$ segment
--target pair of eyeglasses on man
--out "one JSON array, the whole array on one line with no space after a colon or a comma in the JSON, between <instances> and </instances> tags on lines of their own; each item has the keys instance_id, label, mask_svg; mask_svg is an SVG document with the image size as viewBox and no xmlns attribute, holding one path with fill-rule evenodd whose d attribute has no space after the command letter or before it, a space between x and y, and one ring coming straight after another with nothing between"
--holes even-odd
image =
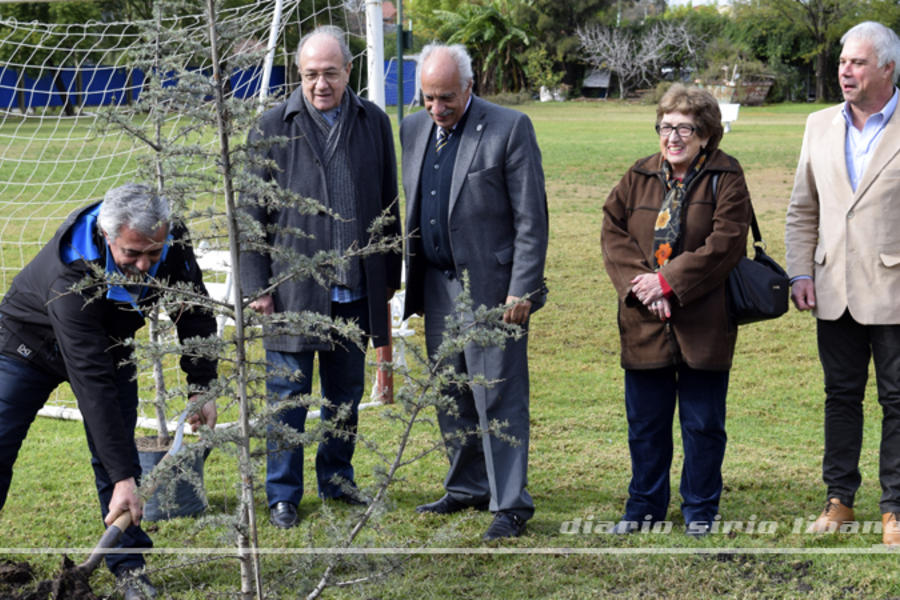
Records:
<instances>
[{"instance_id":1,"label":"pair of eyeglasses on man","mask_svg":"<svg viewBox=\"0 0 900 600\"><path fill-rule=\"evenodd\" d=\"M657 123L655 126L655 130L660 137L669 137L674 130L679 137L685 139L690 137L696 131L696 127L690 124L677 124L679 125L661 124Z\"/></svg>"},{"instance_id":2,"label":"pair of eyeglasses on man","mask_svg":"<svg viewBox=\"0 0 900 600\"><path fill-rule=\"evenodd\" d=\"M333 83L337 82L340 78L342 72L337 70L329 70L323 72L309 71L301 72L301 77L304 82L310 84L316 83L320 77L325 79L326 82Z\"/></svg>"}]
</instances>

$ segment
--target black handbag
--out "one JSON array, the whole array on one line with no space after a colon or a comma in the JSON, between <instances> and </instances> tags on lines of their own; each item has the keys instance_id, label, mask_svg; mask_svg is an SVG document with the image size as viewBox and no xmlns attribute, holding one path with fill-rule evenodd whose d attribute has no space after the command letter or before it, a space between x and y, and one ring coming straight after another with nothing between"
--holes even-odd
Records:
<instances>
[{"instance_id":1,"label":"black handbag","mask_svg":"<svg viewBox=\"0 0 900 600\"><path fill-rule=\"evenodd\" d=\"M788 309L790 283L787 274L781 266L765 252L765 246L751 205L753 243L755 255L752 260L745 255L731 272L727 281L728 310L732 318L739 325L776 318L786 313Z\"/></svg>"}]
</instances>

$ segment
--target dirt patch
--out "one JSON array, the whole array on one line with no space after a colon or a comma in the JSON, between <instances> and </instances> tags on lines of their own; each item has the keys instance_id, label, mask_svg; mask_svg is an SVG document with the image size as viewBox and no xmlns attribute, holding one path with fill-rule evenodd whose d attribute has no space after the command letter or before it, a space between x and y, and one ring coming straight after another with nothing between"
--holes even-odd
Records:
<instances>
[{"instance_id":1,"label":"dirt patch","mask_svg":"<svg viewBox=\"0 0 900 600\"><path fill-rule=\"evenodd\" d=\"M0 563L0 585L20 585L32 582L34 578L34 574L31 565L27 562L16 562L3 559Z\"/></svg>"},{"instance_id":2,"label":"dirt patch","mask_svg":"<svg viewBox=\"0 0 900 600\"><path fill-rule=\"evenodd\" d=\"M788 167L778 168L768 168L754 169L747 176L747 183L755 209L759 213L770 211L783 217L788 205L793 185L795 168L793 165Z\"/></svg>"},{"instance_id":3,"label":"dirt patch","mask_svg":"<svg viewBox=\"0 0 900 600\"><path fill-rule=\"evenodd\" d=\"M34 579L34 571L30 564L23 562L17 563L10 561L0 561L0 600L99 600L89 585L89 573L78 568L68 557L64 555L60 574L52 580L45 580L31 586Z\"/></svg>"},{"instance_id":4,"label":"dirt patch","mask_svg":"<svg viewBox=\"0 0 900 600\"><path fill-rule=\"evenodd\" d=\"M168 439L165 443L161 443L158 436L146 436L144 437L136 438L135 443L139 452L167 452L171 446L172 440Z\"/></svg>"}]
</instances>

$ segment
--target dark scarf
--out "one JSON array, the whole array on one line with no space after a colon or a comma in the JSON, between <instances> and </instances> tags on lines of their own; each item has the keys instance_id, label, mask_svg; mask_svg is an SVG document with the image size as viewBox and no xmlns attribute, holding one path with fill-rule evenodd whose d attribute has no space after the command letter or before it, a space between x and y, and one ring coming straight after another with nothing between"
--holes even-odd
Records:
<instances>
[{"instance_id":1,"label":"dark scarf","mask_svg":"<svg viewBox=\"0 0 900 600\"><path fill-rule=\"evenodd\" d=\"M323 115L302 95L307 116L312 124L312 138L324 165L326 174L327 198L322 199L328 206L341 217L332 220L332 249L339 255L343 255L354 243L361 244L363 233L358 214L356 189L351 171L348 143L355 116L350 104L350 90L346 89L341 101L339 115L334 125L330 125ZM336 283L351 290L360 291L363 287L362 267L359 257L352 257L345 266L336 268L334 275Z\"/></svg>"},{"instance_id":2,"label":"dark scarf","mask_svg":"<svg viewBox=\"0 0 900 600\"><path fill-rule=\"evenodd\" d=\"M674 177L672 168L668 161L663 162L663 171L665 179L665 195L660 208L654 230L653 259L653 265L655 272L681 251L681 241L683 221L682 216L686 192L694 179L704 170L709 153L704 147L693 160L683 181Z\"/></svg>"}]
</instances>

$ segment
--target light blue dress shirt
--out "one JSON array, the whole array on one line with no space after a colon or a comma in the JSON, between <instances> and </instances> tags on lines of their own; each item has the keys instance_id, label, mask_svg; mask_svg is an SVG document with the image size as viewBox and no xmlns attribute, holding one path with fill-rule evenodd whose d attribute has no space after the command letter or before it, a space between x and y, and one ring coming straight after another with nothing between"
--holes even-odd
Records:
<instances>
[{"instance_id":1,"label":"light blue dress shirt","mask_svg":"<svg viewBox=\"0 0 900 600\"><path fill-rule=\"evenodd\" d=\"M855 192L873 153L881 138L886 125L894 113L898 103L898 91L896 87L891 98L879 112L869 116L861 131L853 125L852 115L846 102L841 110L847 125L847 132L845 144L845 154L847 169L852 189Z\"/></svg>"}]
</instances>

